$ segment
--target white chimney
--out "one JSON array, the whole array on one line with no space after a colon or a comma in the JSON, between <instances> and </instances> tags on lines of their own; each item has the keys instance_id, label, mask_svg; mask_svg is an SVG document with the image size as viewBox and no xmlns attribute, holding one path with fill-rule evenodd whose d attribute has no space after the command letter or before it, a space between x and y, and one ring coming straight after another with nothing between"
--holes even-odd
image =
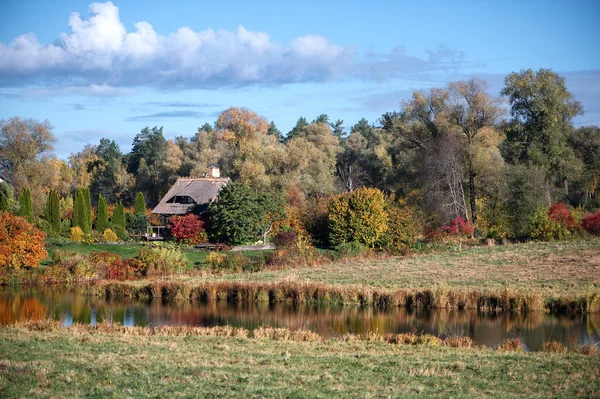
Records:
<instances>
[{"instance_id":1,"label":"white chimney","mask_svg":"<svg viewBox=\"0 0 600 399\"><path fill-rule=\"evenodd\" d=\"M208 177L213 178L219 178L220 176L220 168L218 164L210 164L209 166L209 170Z\"/></svg>"}]
</instances>

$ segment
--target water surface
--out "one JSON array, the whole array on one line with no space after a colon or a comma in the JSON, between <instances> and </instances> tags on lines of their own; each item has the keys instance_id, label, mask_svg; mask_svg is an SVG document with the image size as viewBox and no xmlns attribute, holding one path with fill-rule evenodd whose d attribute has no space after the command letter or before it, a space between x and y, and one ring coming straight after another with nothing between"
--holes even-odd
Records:
<instances>
[{"instance_id":1,"label":"water surface","mask_svg":"<svg viewBox=\"0 0 600 399\"><path fill-rule=\"evenodd\" d=\"M558 316L535 312L525 314L503 313L494 314L474 311L442 310L422 311L400 308L382 310L373 307L347 306L327 306L255 303L199 302L167 303L160 301L148 302L85 297L80 289L49 288L31 289L5 289L0 291L0 326L19 320L38 320L50 317L67 326L75 322L93 324L104 321L120 323L126 326L160 326L167 325L210 326L225 325L254 329L261 326L280 327L311 330L328 337L352 333L361 335L411 332L438 335L468 335L479 345L494 347L506 339L519 337L527 350L541 350L545 342L553 340L572 345L596 343L600 342L600 315L588 315Z\"/></svg>"}]
</instances>

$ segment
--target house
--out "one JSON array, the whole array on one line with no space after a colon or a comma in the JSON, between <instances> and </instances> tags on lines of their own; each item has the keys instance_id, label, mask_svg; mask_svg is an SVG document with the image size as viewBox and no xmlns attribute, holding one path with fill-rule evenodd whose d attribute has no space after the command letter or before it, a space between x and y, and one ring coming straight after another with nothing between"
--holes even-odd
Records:
<instances>
[{"instance_id":1,"label":"house","mask_svg":"<svg viewBox=\"0 0 600 399\"><path fill-rule=\"evenodd\" d=\"M170 217L184 215L189 213L200 214L206 212L209 206L217 197L222 188L230 182L229 178L221 178L218 164L209 165L210 171L205 178L179 178L153 210L152 213L162 216L165 221Z\"/></svg>"}]
</instances>

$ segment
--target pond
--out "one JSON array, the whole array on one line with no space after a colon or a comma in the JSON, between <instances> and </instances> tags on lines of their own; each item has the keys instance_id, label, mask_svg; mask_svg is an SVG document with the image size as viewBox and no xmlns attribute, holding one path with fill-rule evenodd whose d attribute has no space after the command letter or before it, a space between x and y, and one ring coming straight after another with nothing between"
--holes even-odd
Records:
<instances>
[{"instance_id":1,"label":"pond","mask_svg":"<svg viewBox=\"0 0 600 399\"><path fill-rule=\"evenodd\" d=\"M208 326L227 325L251 330L263 326L311 330L328 337L352 333L361 335L411 332L438 335L469 335L477 345L485 345L493 348L506 339L519 337L526 350L534 351L541 350L545 342L553 340L569 345L592 344L600 342L600 315L551 315L539 312L531 312L527 314L501 313L483 313L475 311L441 310L419 311L402 308L397 308L381 310L373 307L300 305L259 303L196 302L164 303L160 301L148 302L87 297L78 289L69 290L56 288L32 289L0 289L0 326L16 321L52 318L60 321L66 326L76 322L93 324L104 321L115 322L128 326L156 326L169 325Z\"/></svg>"}]
</instances>

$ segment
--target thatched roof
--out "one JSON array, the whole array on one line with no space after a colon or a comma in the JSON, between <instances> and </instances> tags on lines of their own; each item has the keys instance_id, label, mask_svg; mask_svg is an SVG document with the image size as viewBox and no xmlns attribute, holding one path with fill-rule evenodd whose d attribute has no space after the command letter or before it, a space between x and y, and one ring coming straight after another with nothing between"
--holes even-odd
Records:
<instances>
[{"instance_id":1,"label":"thatched roof","mask_svg":"<svg viewBox=\"0 0 600 399\"><path fill-rule=\"evenodd\" d=\"M221 190L230 180L229 178L179 178L151 213L165 215L183 215L191 212L198 213L204 212L215 199Z\"/></svg>"}]
</instances>

